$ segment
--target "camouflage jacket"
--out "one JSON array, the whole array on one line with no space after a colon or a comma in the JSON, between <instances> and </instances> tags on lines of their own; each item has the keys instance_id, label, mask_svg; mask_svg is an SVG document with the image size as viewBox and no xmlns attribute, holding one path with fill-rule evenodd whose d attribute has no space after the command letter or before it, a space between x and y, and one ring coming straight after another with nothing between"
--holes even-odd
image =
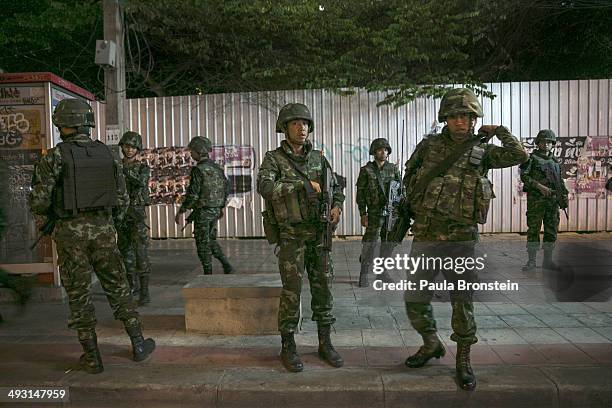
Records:
<instances>
[{"instance_id":1,"label":"camouflage jacket","mask_svg":"<svg viewBox=\"0 0 612 408\"><path fill-rule=\"evenodd\" d=\"M380 214L387 203L390 183L393 180L401 181L399 170L395 164L387 162L384 163L381 169L374 160L361 167L356 185L357 189L356 200L358 207L361 216L368 214Z\"/></svg>"},{"instance_id":2,"label":"camouflage jacket","mask_svg":"<svg viewBox=\"0 0 612 408\"><path fill-rule=\"evenodd\" d=\"M42 157L36 166L32 180L32 190L29 196L29 203L31 211L36 215L46 217L52 216L56 213L54 195L56 188L62 177L62 165L61 150L55 147L48 150L47 154ZM76 240L93 239L101 233L114 232L113 220L107 212L83 212L76 215L58 219L54 234L55 239ZM115 159L114 163L115 175L117 182L117 194L118 206L112 210L116 219L123 219L129 203L129 197L125 188L125 181L119 164ZM65 139L65 141L75 141L86 142L91 140L88 135L80 134Z\"/></svg>"},{"instance_id":3,"label":"camouflage jacket","mask_svg":"<svg viewBox=\"0 0 612 408\"><path fill-rule=\"evenodd\" d=\"M547 155L536 150L530 154L530 159L520 166L521 172L521 180L523 183L523 190L527 192L530 198L541 198L545 199L556 200L556 196L544 197L536 187L536 183L542 184L552 190L556 189L554 181L546 175L546 169L555 172L557 177L561 180L561 170L559 164L559 160L550 151ZM562 183L563 194L567 196L568 192L564 183Z\"/></svg>"},{"instance_id":4,"label":"camouflage jacket","mask_svg":"<svg viewBox=\"0 0 612 408\"><path fill-rule=\"evenodd\" d=\"M130 207L142 207L150 204L150 193L149 188L150 170L149 166L145 163L134 160L129 161L124 158L122 164L123 173L129 198L129 203Z\"/></svg>"},{"instance_id":5,"label":"camouflage jacket","mask_svg":"<svg viewBox=\"0 0 612 408\"><path fill-rule=\"evenodd\" d=\"M319 219L319 206L309 199L305 185L306 181L295 169L281 151L281 149L298 168L311 180L321 184L324 166L331 166L321 152L313 149L310 141L306 141L304 147L305 155L295 155L287 141L283 140L280 147L276 150L267 152L258 172L257 185L257 190L267 202L271 203L277 222L281 224L316 223ZM333 207L342 207L345 197L333 175L332 186Z\"/></svg>"},{"instance_id":6,"label":"camouflage jacket","mask_svg":"<svg viewBox=\"0 0 612 408\"><path fill-rule=\"evenodd\" d=\"M453 141L446 126L441 133L429 137L418 144L405 166L404 186L412 211L418 214L443 219L447 219L466 224L485 223L491 198L494 198L493 186L486 176L489 169L509 167L524 162L529 157L520 142L505 127L499 126L495 132L502 143L502 147L487 143L476 145L485 150L479 165L469 163L471 149L462 155L444 174L433 177L424 190L418 194L413 194L412 190L417 182L460 146Z\"/></svg>"},{"instance_id":7,"label":"camouflage jacket","mask_svg":"<svg viewBox=\"0 0 612 408\"><path fill-rule=\"evenodd\" d=\"M185 212L189 209L193 210L204 207L213 207L220 208L226 205L229 194L229 184L226 179L222 168L207 157L198 162L197 165L192 167L190 175L190 179L185 198L179 211L181 213ZM223 183L223 185L210 185L211 182L218 183ZM211 201L213 205L208 205Z\"/></svg>"}]
</instances>

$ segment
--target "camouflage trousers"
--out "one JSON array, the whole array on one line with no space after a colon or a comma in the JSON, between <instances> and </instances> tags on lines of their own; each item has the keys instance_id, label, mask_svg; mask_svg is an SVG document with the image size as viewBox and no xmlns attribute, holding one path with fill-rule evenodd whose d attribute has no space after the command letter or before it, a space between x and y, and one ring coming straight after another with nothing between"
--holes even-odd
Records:
<instances>
[{"instance_id":1,"label":"camouflage trousers","mask_svg":"<svg viewBox=\"0 0 612 408\"><path fill-rule=\"evenodd\" d=\"M528 228L527 235L527 248L537 250L540 246L540 230L543 223L544 227L544 233L543 238L544 246L552 248L557 239L557 233L560 220L559 211L559 207L556 200L548 198L544 199L534 199L528 196L527 205L527 224Z\"/></svg>"},{"instance_id":2,"label":"camouflage trousers","mask_svg":"<svg viewBox=\"0 0 612 408\"><path fill-rule=\"evenodd\" d=\"M412 227L414 237L410 254L411 259L420 257L424 259L451 258L456 259L470 257L474 257L475 244L478 239L478 231L476 225L469 225L457 223L450 220L438 220L418 215ZM428 289L418 289L421 279L432 283L441 272L445 280L455 285L459 279L474 283L478 279L475 270L466 270L459 274L453 269L447 270L431 263L432 267L420 268L413 274L408 273L408 280L416 282L416 289L405 291L405 304L407 314L413 328L421 334L436 332L437 328L431 304L434 292ZM477 342L473 303L473 291L455 290L449 292L452 309L451 325L453 330L451 340L463 344L472 344Z\"/></svg>"},{"instance_id":3,"label":"camouflage trousers","mask_svg":"<svg viewBox=\"0 0 612 408\"><path fill-rule=\"evenodd\" d=\"M61 281L68 295L70 314L68 324L69 328L80 330L90 330L95 328L97 322L91 292L91 286L92 272L96 274L106 295L115 319L123 321L126 326L140 325L138 313L131 297L123 263L117 245L115 230L110 224L103 226L102 230L94 235L85 233L80 236L73 234L80 232L69 225L64 228L60 221L54 234L57 247L58 259ZM72 239L67 239L67 234L72 234Z\"/></svg>"},{"instance_id":4,"label":"camouflage trousers","mask_svg":"<svg viewBox=\"0 0 612 408\"><path fill-rule=\"evenodd\" d=\"M362 270L366 269L370 272L372 263L378 248L380 248L379 255L381 257L387 257L391 255L395 244L387 242L387 234L385 222L385 218L377 215L368 215L368 225L362 239L362 249L360 259Z\"/></svg>"},{"instance_id":5,"label":"camouflage trousers","mask_svg":"<svg viewBox=\"0 0 612 408\"><path fill-rule=\"evenodd\" d=\"M333 271L333 264L330 256L319 248L321 241L321 228L316 225L308 224L291 225L281 225L278 258L279 268L283 287L280 299L278 322L279 332L284 333L292 333L297 329L300 315L300 301L303 278L305 269L308 276L312 298L311 302L312 320L321 325L330 325L334 323L335 319L332 313L333 303L332 289ZM327 272L324 266L327 261Z\"/></svg>"},{"instance_id":6,"label":"camouflage trousers","mask_svg":"<svg viewBox=\"0 0 612 408\"><path fill-rule=\"evenodd\" d=\"M213 256L219 260L226 269L229 263L216 239L217 237L217 221L220 216L221 208L213 207L215 208L207 207L193 211L197 211L194 222L194 235L196 243L197 253L203 269L203 274L212 274L212 258Z\"/></svg>"},{"instance_id":7,"label":"camouflage trousers","mask_svg":"<svg viewBox=\"0 0 612 408\"><path fill-rule=\"evenodd\" d=\"M135 210L139 216L135 218L130 218L117 230L118 234L118 247L123 259L128 279L140 278L141 277L149 277L151 269L148 252L149 244L149 230L144 222L145 212L144 208Z\"/></svg>"}]
</instances>

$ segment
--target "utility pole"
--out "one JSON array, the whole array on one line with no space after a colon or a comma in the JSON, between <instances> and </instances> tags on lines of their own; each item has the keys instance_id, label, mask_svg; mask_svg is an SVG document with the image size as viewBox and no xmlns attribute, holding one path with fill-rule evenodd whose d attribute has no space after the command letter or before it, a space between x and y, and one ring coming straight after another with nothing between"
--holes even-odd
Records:
<instances>
[{"instance_id":1,"label":"utility pole","mask_svg":"<svg viewBox=\"0 0 612 408\"><path fill-rule=\"evenodd\" d=\"M126 97L125 63L124 42L123 11L123 4L125 4L125 0L103 0L104 32L104 40L115 42L116 48L116 55L115 66L105 67L104 71L105 75L105 96L106 102L105 113L106 121L105 144L114 145L118 144L119 139L125 130L124 115L124 104Z\"/></svg>"}]
</instances>

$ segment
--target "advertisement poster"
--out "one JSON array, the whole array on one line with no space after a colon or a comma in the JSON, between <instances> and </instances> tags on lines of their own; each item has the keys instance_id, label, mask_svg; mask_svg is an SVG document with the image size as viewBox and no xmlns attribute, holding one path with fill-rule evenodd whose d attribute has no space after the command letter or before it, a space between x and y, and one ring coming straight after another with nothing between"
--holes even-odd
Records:
<instances>
[{"instance_id":1,"label":"advertisement poster","mask_svg":"<svg viewBox=\"0 0 612 408\"><path fill-rule=\"evenodd\" d=\"M186 193L189 181L190 168L196 164L192 159L187 147L162 147L162 148L146 149L140 152L140 160L146 162L151 168L150 190L151 204L179 204ZM230 183L230 196L234 198L243 197L253 191L253 171L255 160L255 153L253 147L248 145L214 145L209 157L223 168Z\"/></svg>"}]
</instances>

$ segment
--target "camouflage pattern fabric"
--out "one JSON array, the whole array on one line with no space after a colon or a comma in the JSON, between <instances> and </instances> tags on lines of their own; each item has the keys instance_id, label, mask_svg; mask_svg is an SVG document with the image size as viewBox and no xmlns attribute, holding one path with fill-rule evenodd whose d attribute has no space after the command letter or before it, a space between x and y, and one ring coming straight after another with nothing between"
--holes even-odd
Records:
<instances>
[{"instance_id":1,"label":"camouflage pattern fabric","mask_svg":"<svg viewBox=\"0 0 612 408\"><path fill-rule=\"evenodd\" d=\"M212 258L213 256L219 260L226 271L229 267L229 262L223 253L221 248L217 240L217 220L220 218L221 208L207 207L195 210L197 213L194 220L194 236L196 243L197 253L203 268L203 274L212 274Z\"/></svg>"},{"instance_id":2,"label":"camouflage pattern fabric","mask_svg":"<svg viewBox=\"0 0 612 408\"><path fill-rule=\"evenodd\" d=\"M469 150L441 177L434 177L421 195L411 194L411 190L421 177L452 153L457 147L445 126L441 134L432 136L420 142L406 164L406 170L403 182L413 210L417 214L411 228L414 235L411 257L474 257L474 245L478 240L477 223L486 220L489 202L493 198L492 187L485 177L489 169L508 167L524 162L528 157L520 142L506 128L499 126L495 132L502 143L502 147L489 144L479 144L485 152L479 165L469 164ZM474 319L472 295L470 291L452 291L450 295L453 312L451 321L453 332L451 340L463 344L472 344L476 342L476 324ZM427 290L405 292L406 311L413 327L421 334L437 331L431 306L432 292ZM453 282L463 279L469 282L478 279L474 270L459 275L454 271L441 270L446 280ZM418 270L407 278L417 282L421 279L432 281L441 271L433 268Z\"/></svg>"},{"instance_id":3,"label":"camouflage pattern fabric","mask_svg":"<svg viewBox=\"0 0 612 408\"><path fill-rule=\"evenodd\" d=\"M521 165L521 180L524 185L524 189L527 193L527 245L528 249L538 249L540 245L540 230L543 222L544 226L544 231L543 242L549 247L553 246L557 239L558 226L560 221L558 200L554 195L550 197L544 196L535 186L537 182L553 190L555 189L554 183L547 178L542 166L548 164L556 164L557 160L552 153L545 154L536 150L530 155L530 159ZM560 172L559 164L551 166ZM567 195L567 189L564 189L564 194Z\"/></svg>"},{"instance_id":4,"label":"camouflage pattern fabric","mask_svg":"<svg viewBox=\"0 0 612 408\"><path fill-rule=\"evenodd\" d=\"M457 145L451 138L448 128L444 127L440 134L433 135L421 141L416 147L414 152L406 163L403 183L411 208L415 213L468 224L485 223L490 201L494 197L491 182L485 177L489 169L509 167L526 161L528 156L520 142L502 125L496 129L497 137L502 141L502 147L487 143L482 143L476 146L484 150L482 159L477 166L470 163L470 150L463 154L446 172L444 176L434 177L421 194L411 194L416 182L454 152Z\"/></svg>"},{"instance_id":5,"label":"camouflage pattern fabric","mask_svg":"<svg viewBox=\"0 0 612 408\"><path fill-rule=\"evenodd\" d=\"M319 220L318 208L309 198L304 185L305 181L285 158L274 151L267 152L259 170L257 184L258 191L264 199L272 203L280 230L280 245L278 254L279 266L283 288L280 301L278 324L280 333L292 333L297 329L302 282L305 270L309 279L312 297L311 305L313 313L312 320L321 325L333 324L335 320L332 313L333 299L331 288L333 277L333 265L330 257L326 274L321 264L322 259L320 246L323 227ZM304 146L305 156L294 154L289 144L285 141L281 142L281 150L312 180L320 183L325 159L319 151L313 150L311 142L307 140ZM345 198L335 178L333 184L333 207L341 207Z\"/></svg>"},{"instance_id":6,"label":"camouflage pattern fabric","mask_svg":"<svg viewBox=\"0 0 612 408\"><path fill-rule=\"evenodd\" d=\"M389 256L394 246L386 244L387 234L384 217L382 216L384 208L387 203L390 182L394 180L401 181L399 171L396 165L386 161L380 169L374 160L361 167L356 185L357 189L356 198L360 216L368 215L368 225L362 239L362 246L361 261L362 265L371 265L377 249L377 243L380 237L382 244L380 255L381 257Z\"/></svg>"},{"instance_id":7,"label":"camouflage pattern fabric","mask_svg":"<svg viewBox=\"0 0 612 408\"><path fill-rule=\"evenodd\" d=\"M123 159L123 171L130 203L124 221L117 226L118 238L118 246L123 258L128 278L133 282L134 278L149 277L151 268L148 254L149 242L149 234L146 222L146 215L145 206L150 203L149 194L149 186L150 170L147 164Z\"/></svg>"},{"instance_id":8,"label":"camouflage pattern fabric","mask_svg":"<svg viewBox=\"0 0 612 408\"><path fill-rule=\"evenodd\" d=\"M219 219L222 207L215 206L211 207L201 205L207 201L202 196L213 190L223 189L224 197L222 203L226 203L229 191L227 185L221 186L209 186L205 184L217 180L221 181L220 178L205 178L204 173L201 168L204 162L209 161L208 157L204 157L197 165L193 167L190 176L190 180L186 195L179 211L180 214L190 209L194 211L194 235L198 256L202 265L204 274L212 274L212 255L222 263L225 272L231 270L231 266L222 251L216 239L217 235L217 220Z\"/></svg>"},{"instance_id":9,"label":"camouflage pattern fabric","mask_svg":"<svg viewBox=\"0 0 612 408\"><path fill-rule=\"evenodd\" d=\"M59 268L61 280L69 299L70 315L68 327L80 330L95 329L96 319L91 297L91 273L95 272L106 294L115 318L124 322L126 326L140 325L137 311L130 295L123 263L116 243L116 231L110 214L105 210L81 212L74 216L65 216L57 220L53 236L57 246ZM62 163L60 149L52 148L38 163L36 167L29 199L30 208L35 215L46 217L52 213L62 213L53 197L54 190L61 181L61 171ZM119 218L123 217L129 200L119 164L115 162L115 175L117 179L117 193L120 205L115 213ZM82 142L92 141L87 135L82 134L65 138L66 141L76 140Z\"/></svg>"}]
</instances>

